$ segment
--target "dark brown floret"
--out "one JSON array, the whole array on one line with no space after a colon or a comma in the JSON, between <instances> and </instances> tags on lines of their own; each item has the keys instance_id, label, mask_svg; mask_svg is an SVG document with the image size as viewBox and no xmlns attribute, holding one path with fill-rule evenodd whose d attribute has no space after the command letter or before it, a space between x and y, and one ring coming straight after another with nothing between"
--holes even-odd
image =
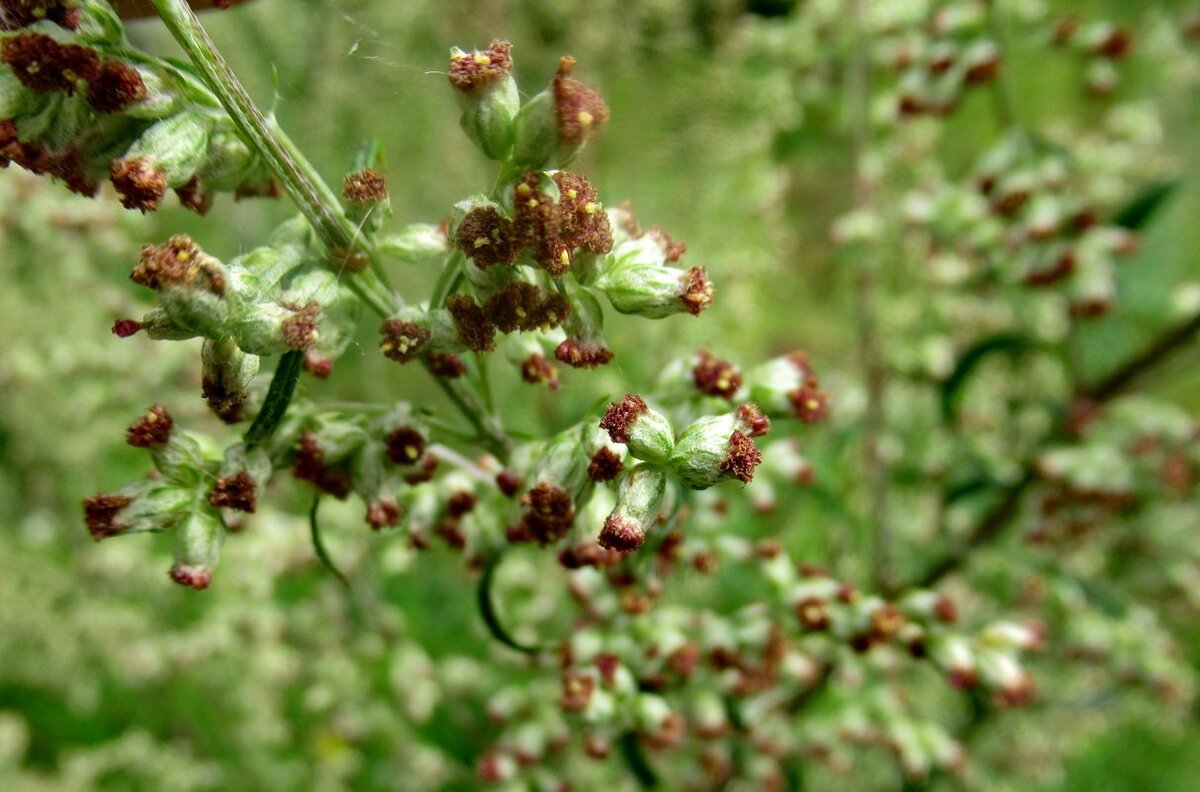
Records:
<instances>
[{"instance_id":1,"label":"dark brown floret","mask_svg":"<svg viewBox=\"0 0 1200 792\"><path fill-rule=\"evenodd\" d=\"M93 109L102 113L117 113L123 111L127 106L144 100L148 94L138 69L107 57L102 62L94 79L90 81L87 90L87 100Z\"/></svg>"},{"instance_id":2,"label":"dark brown floret","mask_svg":"<svg viewBox=\"0 0 1200 792\"><path fill-rule=\"evenodd\" d=\"M513 497L520 489L523 484L523 479L511 470L502 470L497 474L495 478L497 486L502 493L508 497Z\"/></svg>"},{"instance_id":3,"label":"dark brown floret","mask_svg":"<svg viewBox=\"0 0 1200 792\"><path fill-rule=\"evenodd\" d=\"M655 224L647 233L660 244L664 251L665 259L668 262L677 262L683 255L687 249L686 243L676 241L665 231L659 226ZM641 236L640 232L633 236Z\"/></svg>"},{"instance_id":4,"label":"dark brown floret","mask_svg":"<svg viewBox=\"0 0 1200 792\"><path fill-rule=\"evenodd\" d=\"M578 146L594 135L609 119L609 109L597 92L571 77L576 61L568 55L560 59L559 68L553 82L559 137L562 142L569 146Z\"/></svg>"},{"instance_id":5,"label":"dark brown floret","mask_svg":"<svg viewBox=\"0 0 1200 792\"><path fill-rule=\"evenodd\" d=\"M365 167L357 171L346 175L343 182L343 196L348 203L354 204L367 205L388 200L389 194L385 177L377 171L369 167Z\"/></svg>"},{"instance_id":6,"label":"dark brown floret","mask_svg":"<svg viewBox=\"0 0 1200 792\"><path fill-rule=\"evenodd\" d=\"M731 399L741 387L743 380L741 374L731 362L715 358L705 349L699 353L697 362L692 371L693 381L697 389L702 393L720 398Z\"/></svg>"},{"instance_id":7,"label":"dark brown floret","mask_svg":"<svg viewBox=\"0 0 1200 792\"><path fill-rule=\"evenodd\" d=\"M310 302L282 321L280 328L284 342L290 350L299 351L306 350L319 340L318 323L320 312L320 305L314 301Z\"/></svg>"},{"instance_id":8,"label":"dark brown floret","mask_svg":"<svg viewBox=\"0 0 1200 792\"><path fill-rule=\"evenodd\" d=\"M459 521L455 519L448 518L440 521L433 531L452 549L458 551L466 550L467 542L467 538Z\"/></svg>"},{"instance_id":9,"label":"dark brown floret","mask_svg":"<svg viewBox=\"0 0 1200 792\"><path fill-rule=\"evenodd\" d=\"M145 415L132 423L128 428L126 434L126 441L131 446L139 448L151 448L165 445L169 441L173 425L173 419L165 407L155 404L148 409Z\"/></svg>"},{"instance_id":10,"label":"dark brown floret","mask_svg":"<svg viewBox=\"0 0 1200 792\"><path fill-rule=\"evenodd\" d=\"M762 455L755 445L751 437L735 431L730 438L726 456L719 468L738 480L747 483L753 479L754 470L762 460Z\"/></svg>"},{"instance_id":11,"label":"dark brown floret","mask_svg":"<svg viewBox=\"0 0 1200 792\"><path fill-rule=\"evenodd\" d=\"M536 353L531 355L522 362L520 371L522 380L530 384L543 384L552 390L556 390L559 386L558 372L556 367L542 356Z\"/></svg>"},{"instance_id":12,"label":"dark brown floret","mask_svg":"<svg viewBox=\"0 0 1200 792\"><path fill-rule=\"evenodd\" d=\"M215 508L226 508L251 513L255 513L257 501L257 490L256 483L248 471L243 470L232 476L219 477L210 491L208 497L209 504Z\"/></svg>"},{"instance_id":13,"label":"dark brown floret","mask_svg":"<svg viewBox=\"0 0 1200 792\"><path fill-rule=\"evenodd\" d=\"M559 233L561 241L569 248L580 248L599 254L610 252L613 244L613 237L607 214L599 202L597 192L592 184L582 175L559 170L553 177L560 190L558 208L560 227Z\"/></svg>"},{"instance_id":14,"label":"dark brown floret","mask_svg":"<svg viewBox=\"0 0 1200 792\"><path fill-rule=\"evenodd\" d=\"M117 320L112 327L112 332L120 338L125 338L133 336L141 330L142 326L138 321L126 318Z\"/></svg>"},{"instance_id":15,"label":"dark brown floret","mask_svg":"<svg viewBox=\"0 0 1200 792\"><path fill-rule=\"evenodd\" d=\"M477 500L474 494L468 491L463 490L452 493L447 503L447 511L450 517L457 519L473 511L477 504Z\"/></svg>"},{"instance_id":16,"label":"dark brown floret","mask_svg":"<svg viewBox=\"0 0 1200 792\"><path fill-rule=\"evenodd\" d=\"M459 356L430 349L425 355L429 370L433 375L445 379L456 379L466 375L466 364Z\"/></svg>"},{"instance_id":17,"label":"dark brown floret","mask_svg":"<svg viewBox=\"0 0 1200 792\"><path fill-rule=\"evenodd\" d=\"M481 270L496 265L510 266L518 260L523 248L513 221L503 215L491 206L481 206L473 209L466 214L456 230L454 241L455 247L471 258Z\"/></svg>"},{"instance_id":18,"label":"dark brown floret","mask_svg":"<svg viewBox=\"0 0 1200 792\"><path fill-rule=\"evenodd\" d=\"M211 585L212 573L210 568L179 564L175 564L170 568L169 577L176 583L197 590L205 590Z\"/></svg>"},{"instance_id":19,"label":"dark brown floret","mask_svg":"<svg viewBox=\"0 0 1200 792\"><path fill-rule=\"evenodd\" d=\"M870 616L870 637L873 642L878 643L888 640L900 632L906 621L905 617L898 607L890 602L879 607Z\"/></svg>"},{"instance_id":20,"label":"dark brown floret","mask_svg":"<svg viewBox=\"0 0 1200 792\"><path fill-rule=\"evenodd\" d=\"M555 351L556 359L574 368L590 369L607 364L612 361L614 355L611 350L601 343L596 341L583 342L572 339L567 339L559 344Z\"/></svg>"},{"instance_id":21,"label":"dark brown floret","mask_svg":"<svg viewBox=\"0 0 1200 792\"><path fill-rule=\"evenodd\" d=\"M980 84L989 82L997 76L1003 63L999 54L992 54L985 58L970 64L966 70L964 77L967 84Z\"/></svg>"},{"instance_id":22,"label":"dark brown floret","mask_svg":"<svg viewBox=\"0 0 1200 792\"><path fill-rule=\"evenodd\" d=\"M817 597L808 597L797 603L795 609L798 620L805 629L816 631L823 631L829 627L830 621L828 606L825 600Z\"/></svg>"},{"instance_id":23,"label":"dark brown floret","mask_svg":"<svg viewBox=\"0 0 1200 792\"><path fill-rule=\"evenodd\" d=\"M439 465L438 459L432 455L426 454L421 458L416 471L405 476L405 482L413 486L431 481Z\"/></svg>"},{"instance_id":24,"label":"dark brown floret","mask_svg":"<svg viewBox=\"0 0 1200 792\"><path fill-rule=\"evenodd\" d=\"M814 379L810 379L801 386L789 394L789 398L792 403L794 415L805 423L812 424L824 419L828 411L828 395L819 389Z\"/></svg>"},{"instance_id":25,"label":"dark brown floret","mask_svg":"<svg viewBox=\"0 0 1200 792\"><path fill-rule=\"evenodd\" d=\"M486 318L502 332L545 330L561 325L570 314L570 303L564 298L555 292L544 292L533 284L517 281L508 284L500 291L488 296L482 309Z\"/></svg>"},{"instance_id":26,"label":"dark brown floret","mask_svg":"<svg viewBox=\"0 0 1200 792\"><path fill-rule=\"evenodd\" d=\"M55 156L44 152L41 157L44 164L44 172L61 181L68 189L77 194L87 197L93 197L98 189L99 185L95 178L88 173L83 160L77 149L71 148Z\"/></svg>"},{"instance_id":27,"label":"dark brown floret","mask_svg":"<svg viewBox=\"0 0 1200 792\"><path fill-rule=\"evenodd\" d=\"M167 189L167 180L166 173L143 158L124 158L113 161L110 174L112 183L120 196L122 205L128 209L136 209L144 212L156 210L161 204Z\"/></svg>"},{"instance_id":28,"label":"dark brown floret","mask_svg":"<svg viewBox=\"0 0 1200 792\"><path fill-rule=\"evenodd\" d=\"M622 556L620 552L604 548L595 542L583 542L560 551L558 558L559 562L565 569L577 569L585 567L603 568L613 566L621 560Z\"/></svg>"},{"instance_id":29,"label":"dark brown floret","mask_svg":"<svg viewBox=\"0 0 1200 792\"><path fill-rule=\"evenodd\" d=\"M559 703L563 710L570 712L581 712L586 710L596 684L595 678L588 674L567 670L562 674L562 693Z\"/></svg>"},{"instance_id":30,"label":"dark brown floret","mask_svg":"<svg viewBox=\"0 0 1200 792\"><path fill-rule=\"evenodd\" d=\"M89 497L83 501L86 524L90 534L94 540L98 541L121 533L125 527L118 520L119 513L132 502L131 498L121 495L101 493Z\"/></svg>"},{"instance_id":31,"label":"dark brown floret","mask_svg":"<svg viewBox=\"0 0 1200 792\"><path fill-rule=\"evenodd\" d=\"M197 274L197 261L201 254L201 250L190 237L183 235L174 235L161 245L145 245L141 250L138 263L131 272L131 279L138 284L155 290L171 286L189 283Z\"/></svg>"},{"instance_id":32,"label":"dark brown floret","mask_svg":"<svg viewBox=\"0 0 1200 792\"><path fill-rule=\"evenodd\" d=\"M11 66L14 74L29 90L41 94L60 91L73 95L81 81L90 82L98 76L100 68L100 57L93 49L73 44L61 44L50 36L36 33L23 33L4 40L0 46L0 62Z\"/></svg>"},{"instance_id":33,"label":"dark brown floret","mask_svg":"<svg viewBox=\"0 0 1200 792\"><path fill-rule=\"evenodd\" d=\"M554 542L565 536L574 523L575 513L573 500L568 492L560 487L541 481L521 498L521 503L527 508L522 517L521 527L532 540L544 545Z\"/></svg>"},{"instance_id":34,"label":"dark brown floret","mask_svg":"<svg viewBox=\"0 0 1200 792\"><path fill-rule=\"evenodd\" d=\"M206 215L213 205L213 195L206 191L199 176L195 176L185 184L174 190L182 206L200 215Z\"/></svg>"},{"instance_id":35,"label":"dark brown floret","mask_svg":"<svg viewBox=\"0 0 1200 792\"><path fill-rule=\"evenodd\" d=\"M621 401L610 404L603 419L599 422L599 427L607 432L614 443L627 443L629 429L636 420L649 409L642 398L633 394L627 394Z\"/></svg>"},{"instance_id":36,"label":"dark brown floret","mask_svg":"<svg viewBox=\"0 0 1200 792\"><path fill-rule=\"evenodd\" d=\"M399 505L391 498L380 498L370 503L367 510L365 519L372 529L377 531L387 527L398 525L402 513Z\"/></svg>"},{"instance_id":37,"label":"dark brown floret","mask_svg":"<svg viewBox=\"0 0 1200 792\"><path fill-rule=\"evenodd\" d=\"M407 426L402 426L391 431L386 438L386 452L389 459L396 465L410 465L416 463L424 453L425 447L425 438L417 429Z\"/></svg>"},{"instance_id":38,"label":"dark brown floret","mask_svg":"<svg viewBox=\"0 0 1200 792\"><path fill-rule=\"evenodd\" d=\"M1107 58L1117 60L1128 54L1132 46L1133 40L1129 31L1123 28L1116 28L1095 48L1095 54Z\"/></svg>"},{"instance_id":39,"label":"dark brown floret","mask_svg":"<svg viewBox=\"0 0 1200 792\"><path fill-rule=\"evenodd\" d=\"M507 76L512 71L511 45L507 42L493 41L487 49L462 53L451 57L449 68L449 80L455 88L464 92L471 92L488 85Z\"/></svg>"},{"instance_id":40,"label":"dark brown floret","mask_svg":"<svg viewBox=\"0 0 1200 792\"><path fill-rule=\"evenodd\" d=\"M447 307L454 321L459 339L469 350L477 352L491 351L495 346L495 326L487 317L483 309L471 296L456 294L447 299Z\"/></svg>"},{"instance_id":41,"label":"dark brown floret","mask_svg":"<svg viewBox=\"0 0 1200 792\"><path fill-rule=\"evenodd\" d=\"M680 298L686 310L690 313L697 316L712 304L714 298L715 290L705 271L702 267L692 267L685 275L683 292Z\"/></svg>"},{"instance_id":42,"label":"dark brown floret","mask_svg":"<svg viewBox=\"0 0 1200 792\"><path fill-rule=\"evenodd\" d=\"M598 539L599 546L621 552L628 552L636 550L645 542L645 532L641 525L631 520L619 516L611 515L606 519Z\"/></svg>"},{"instance_id":43,"label":"dark brown floret","mask_svg":"<svg viewBox=\"0 0 1200 792\"><path fill-rule=\"evenodd\" d=\"M755 404L745 404L738 408L737 415L740 430L753 437L765 436L770 431L770 420Z\"/></svg>"},{"instance_id":44,"label":"dark brown floret","mask_svg":"<svg viewBox=\"0 0 1200 792\"><path fill-rule=\"evenodd\" d=\"M201 385L202 397L206 400L211 411L227 424L234 424L244 420L247 395L245 391L238 387L232 387L230 383L204 376Z\"/></svg>"},{"instance_id":45,"label":"dark brown floret","mask_svg":"<svg viewBox=\"0 0 1200 792\"><path fill-rule=\"evenodd\" d=\"M566 273L572 262L570 249L560 240L559 234L561 219L559 209L549 194L541 189L539 172L531 171L524 174L514 186L514 208L516 237L521 248L531 249L538 264L557 278Z\"/></svg>"},{"instance_id":46,"label":"dark brown floret","mask_svg":"<svg viewBox=\"0 0 1200 792\"><path fill-rule=\"evenodd\" d=\"M80 12L75 0L3 0L0 4L0 31L15 31L44 20L52 22L64 28L73 29L77 26Z\"/></svg>"},{"instance_id":47,"label":"dark brown floret","mask_svg":"<svg viewBox=\"0 0 1200 792\"><path fill-rule=\"evenodd\" d=\"M603 447L593 455L588 466L588 475L590 480L594 482L602 482L614 480L623 469L623 463L620 456L610 448Z\"/></svg>"},{"instance_id":48,"label":"dark brown floret","mask_svg":"<svg viewBox=\"0 0 1200 792\"><path fill-rule=\"evenodd\" d=\"M413 322L409 322L396 319L389 319L382 324L380 330L383 337L380 343L380 348L386 358L402 363L408 362L416 358L423 347L427 344L431 337L429 330Z\"/></svg>"},{"instance_id":49,"label":"dark brown floret","mask_svg":"<svg viewBox=\"0 0 1200 792\"><path fill-rule=\"evenodd\" d=\"M340 468L326 466L323 453L315 436L307 432L302 434L298 442L292 469L293 475L298 479L310 482L320 489L339 499L346 499L352 490L352 481L347 472Z\"/></svg>"}]
</instances>

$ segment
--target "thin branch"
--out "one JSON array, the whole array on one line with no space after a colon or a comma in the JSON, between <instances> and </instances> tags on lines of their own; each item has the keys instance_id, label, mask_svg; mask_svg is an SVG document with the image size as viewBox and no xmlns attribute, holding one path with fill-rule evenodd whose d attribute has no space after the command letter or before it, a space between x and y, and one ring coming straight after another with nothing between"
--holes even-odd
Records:
<instances>
[{"instance_id":1,"label":"thin branch","mask_svg":"<svg viewBox=\"0 0 1200 792\"><path fill-rule=\"evenodd\" d=\"M519 652L532 655L541 654L541 648L536 646L529 646L521 643L511 636L500 620L492 595L492 587L495 573L502 558L502 554L497 554L486 562L477 590L477 601L481 616L490 633L499 642Z\"/></svg>"},{"instance_id":2,"label":"thin branch","mask_svg":"<svg viewBox=\"0 0 1200 792\"><path fill-rule=\"evenodd\" d=\"M319 494L315 494L313 500L309 517L311 541L316 555L324 567L337 578L340 583L348 590L352 589L351 581L338 568L333 561L323 541L319 526L318 511L321 498Z\"/></svg>"},{"instance_id":3,"label":"thin branch","mask_svg":"<svg viewBox=\"0 0 1200 792\"><path fill-rule=\"evenodd\" d=\"M269 440L277 429L283 418L294 395L303 361L303 351L290 351L282 355L272 379L264 402L255 419L244 436L244 442L248 449L253 448Z\"/></svg>"}]
</instances>

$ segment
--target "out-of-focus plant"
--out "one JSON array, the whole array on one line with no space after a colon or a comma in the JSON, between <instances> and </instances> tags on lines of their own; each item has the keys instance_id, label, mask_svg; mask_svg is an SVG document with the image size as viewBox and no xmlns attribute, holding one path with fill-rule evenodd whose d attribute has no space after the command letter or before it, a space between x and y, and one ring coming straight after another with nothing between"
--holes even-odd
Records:
<instances>
[{"instance_id":1,"label":"out-of-focus plant","mask_svg":"<svg viewBox=\"0 0 1200 792\"><path fill-rule=\"evenodd\" d=\"M258 568L234 570L230 586L250 591L310 550L282 532L270 487L289 472L309 501L311 549L341 586L344 630L315 628L331 607L302 603L291 616L261 608L177 645L166 638L129 662L151 677L175 661L207 658L231 631L351 647L355 668L305 669L281 646L247 664L244 705L309 687L304 705L330 712L337 731L310 739L357 742L359 752L326 766L339 783L432 790L461 782L467 765L479 781L515 788L798 788L842 775L856 785L919 787L956 777L987 787L1011 707L1036 706L1088 736L1087 708L1128 687L1182 709L1193 699L1193 672L1179 659L1166 599L1195 608L1196 548L1183 526L1199 524L1200 429L1189 414L1134 390L1200 330L1200 313L1190 304L1145 348L1097 378L1076 359L1090 322L1119 302L1116 272L1176 183L1151 106L1114 104L1086 128L1029 127L1006 79L1013 40L1083 63L1085 89L1102 102L1114 96L1135 32L1103 21L1054 20L1033 0L870 3L852 0L783 4L722 33L761 77L773 135L813 128L848 150L847 210L830 228L837 257L854 271L862 384L829 396L803 351L743 367L707 351L672 351L656 382L631 382L544 438L509 431L489 368L511 365L529 385L558 389L560 377L612 364L605 311L648 320L703 313L716 293L705 269L682 261L687 247L622 205L606 208L587 177L566 169L609 121L610 109L565 56L541 93L519 92L508 43L451 53L447 72L467 139L495 166L494 181L428 221L394 227L382 151L366 144L335 194L272 118L255 106L184 0L150 0L191 64L151 56L128 43L118 14L104 0L6 0L0 22L0 159L91 196L108 179L128 209L157 210L169 190L202 215L220 195L290 197L300 210L250 251L223 259L182 233L142 248L130 278L155 296L151 311L112 326L126 344L199 339L200 395L232 434L184 429L181 410L154 403L126 429L127 444L150 454L152 473L84 501L85 524L95 540L145 532L171 535L174 582L221 597L220 548L246 530L271 535ZM477 582L477 610L498 648L437 661L406 637L404 610L387 596L388 573L412 566L417 577L443 544ZM423 367L445 395L445 404L334 402L308 396L305 379L329 379L364 321L379 323L378 351L406 374ZM754 523L798 490L823 506L829 522L801 528L834 536L840 552L810 559ZM345 574L322 537L322 503L349 500L387 546ZM972 146L968 168L935 157L960 107L985 91L994 103L996 133ZM172 777L169 762L143 762L148 746L127 734L117 760L158 787ZM473 704L457 757L434 735L433 710ZM268 707L244 723L246 743L267 750L284 738ZM1069 736L1016 768L1011 775L1051 772L1078 747ZM229 782L179 749L188 789ZM437 273L426 300L395 284L408 266ZM261 759L261 784L297 783L302 772Z\"/></svg>"}]
</instances>

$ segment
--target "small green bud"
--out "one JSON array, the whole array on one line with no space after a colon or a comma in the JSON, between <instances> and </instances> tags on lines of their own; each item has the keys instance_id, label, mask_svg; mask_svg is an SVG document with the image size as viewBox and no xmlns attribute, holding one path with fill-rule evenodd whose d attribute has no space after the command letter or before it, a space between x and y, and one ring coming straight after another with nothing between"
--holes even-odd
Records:
<instances>
[{"instance_id":1,"label":"small green bud","mask_svg":"<svg viewBox=\"0 0 1200 792\"><path fill-rule=\"evenodd\" d=\"M683 312L697 315L711 304L714 290L704 270L698 267L685 270L668 266L662 246L650 234L623 242L613 249L594 282L595 287L603 292L617 311L649 318L661 318Z\"/></svg>"},{"instance_id":2,"label":"small green bud","mask_svg":"<svg viewBox=\"0 0 1200 792\"><path fill-rule=\"evenodd\" d=\"M795 352L771 360L757 367L749 373L746 379L749 384L749 397L769 416L793 416L807 423L814 423L824 419L828 409L828 396L821 389L805 353Z\"/></svg>"},{"instance_id":3,"label":"small green bud","mask_svg":"<svg viewBox=\"0 0 1200 792\"><path fill-rule=\"evenodd\" d=\"M516 83L511 74L512 60L510 53L511 44L495 41L485 50L466 52L456 48L451 51L449 74L451 83L457 90L462 108L461 125L467 135L489 159L501 161L506 159L513 145L514 125L520 106L520 99Z\"/></svg>"},{"instance_id":4,"label":"small green bud","mask_svg":"<svg viewBox=\"0 0 1200 792\"><path fill-rule=\"evenodd\" d=\"M232 337L225 337L218 340L206 339L201 349L202 371L201 387L203 397L212 411L226 423L236 423L244 419L249 386L259 370L260 357L247 354L240 349Z\"/></svg>"},{"instance_id":5,"label":"small green bud","mask_svg":"<svg viewBox=\"0 0 1200 792\"><path fill-rule=\"evenodd\" d=\"M152 125L142 135L125 153L123 160L143 160L166 175L167 186L174 188L181 187L191 179L205 162L211 131L211 123L207 117L195 112L184 112L167 118Z\"/></svg>"},{"instance_id":6,"label":"small green bud","mask_svg":"<svg viewBox=\"0 0 1200 792\"><path fill-rule=\"evenodd\" d=\"M211 584L212 573L218 562L225 531L225 527L218 514L206 508L196 507L175 530L174 563L170 570L170 577L174 582L199 590L205 589Z\"/></svg>"},{"instance_id":7,"label":"small green bud","mask_svg":"<svg viewBox=\"0 0 1200 792\"><path fill-rule=\"evenodd\" d=\"M621 401L610 404L606 413L598 425L607 432L614 443L624 443L635 458L658 465L666 464L674 447L674 432L668 419L660 413L650 408L639 396L628 394Z\"/></svg>"},{"instance_id":8,"label":"small green bud","mask_svg":"<svg viewBox=\"0 0 1200 792\"><path fill-rule=\"evenodd\" d=\"M85 521L90 534L97 541L116 536L142 532L167 530L187 514L195 501L195 493L189 489L183 489L169 482L148 479L134 482L113 493L102 493L91 496L84 501Z\"/></svg>"},{"instance_id":9,"label":"small green bud","mask_svg":"<svg viewBox=\"0 0 1200 792\"><path fill-rule=\"evenodd\" d=\"M647 531L652 527L666 488L666 476L660 469L642 463L630 470L621 480L618 487L616 506L606 519L598 538L599 544L605 548L622 551L636 550L644 542Z\"/></svg>"},{"instance_id":10,"label":"small green bud","mask_svg":"<svg viewBox=\"0 0 1200 792\"><path fill-rule=\"evenodd\" d=\"M550 164L555 155L558 145L558 133L553 94L548 89L534 96L522 106L515 120L515 144L513 152L513 161L520 168L526 170L540 170Z\"/></svg>"},{"instance_id":11,"label":"small green bud","mask_svg":"<svg viewBox=\"0 0 1200 792\"><path fill-rule=\"evenodd\" d=\"M418 223L405 226L399 233L381 237L377 241L377 250L383 255L395 258L406 263L417 264L424 264L444 257L449 251L446 232L440 225Z\"/></svg>"},{"instance_id":12,"label":"small green bud","mask_svg":"<svg viewBox=\"0 0 1200 792\"><path fill-rule=\"evenodd\" d=\"M684 430L676 444L669 461L672 471L682 479L686 485L694 489L705 489L733 477L745 483L752 481L754 470L762 460L762 455L755 445L752 436L763 432L762 414L748 405L733 413L701 418Z\"/></svg>"}]
</instances>

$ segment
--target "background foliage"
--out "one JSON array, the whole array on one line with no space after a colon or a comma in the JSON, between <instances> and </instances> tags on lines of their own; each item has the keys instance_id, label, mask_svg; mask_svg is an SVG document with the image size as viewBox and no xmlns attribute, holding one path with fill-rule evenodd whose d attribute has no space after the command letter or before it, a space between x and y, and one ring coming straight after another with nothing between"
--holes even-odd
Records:
<instances>
[{"instance_id":1,"label":"background foliage","mask_svg":"<svg viewBox=\"0 0 1200 792\"><path fill-rule=\"evenodd\" d=\"M187 230L222 259L247 250L292 209L283 203L221 201L204 220L173 207L146 218L122 211L110 194L93 203L11 169L0 173L0 335L7 343L0 365L0 714L0 788L24 790L394 789L473 788L473 759L494 737L479 705L489 692L477 669L495 655L457 560L442 550L421 554L363 531L355 506L326 512L328 542L361 587L386 591L386 605L364 617L311 555L303 504L279 487L278 508L259 515L227 547L219 584L203 595L168 585L162 572L163 545L145 538L93 545L80 524L80 498L139 476L145 464L118 431L144 404L161 400L187 423L216 425L197 398L196 350L189 344L121 344L107 330L115 317L137 314L139 297L125 280L139 243ZM335 182L364 138L377 137L387 153L393 206L403 221L437 220L464 190L489 178L486 164L463 146L443 71L448 48L510 39L524 83L538 85L564 52L574 54L611 105L614 121L585 154L587 170L609 199L624 198L686 242L719 284L719 300L705 322L612 323L613 368L566 379L557 395L529 388L509 371L499 385L512 426L537 434L555 429L628 382L648 381L680 350L708 346L736 359L762 359L803 343L838 399L854 399L853 269L832 250L827 229L850 206L849 152L802 115L837 111L838 98L807 108L784 99L789 79L760 47L780 21L754 17L736 0L481 1L261 0L251 6L206 18L214 37L261 102L275 93L281 123ZM1012 734L1066 746L1070 761L972 781L979 788L1070 789L1192 789L1199 770L1200 732L1193 712L1168 711L1131 693L1065 722L1052 707L1009 713L983 748L1001 756ZM1121 265L1119 310L1088 327L1080 353L1084 369L1099 374L1140 347L1166 323L1178 284L1200 273L1200 185L1189 178L1154 219L1133 259ZM1172 173L1200 173L1197 58L1160 58L1152 39L1137 48L1117 91L1158 106L1164 118L1162 150ZM1021 116L1031 125L1102 118L1102 107L1079 90L1079 75L1019 47L1004 66ZM312 389L328 398L437 401L430 383L373 355L374 328L368 327L331 382ZM809 494L781 493L781 508L749 530L781 537L796 556L828 560L859 540ZM951 121L938 153L951 169L968 164L996 131L989 100L973 95ZM1186 14L1187 2L1059 1L1050 7L1152 30ZM1193 357L1153 382L1152 390L1194 413L1200 408L1200 370ZM834 459L846 430L835 425L804 449L815 460ZM140 46L170 53L174 46L153 21L130 27ZM1180 609L1186 666L1200 665L1200 632ZM511 597L532 596L519 581L537 568L534 554L507 567ZM863 768L860 788L889 788L891 777ZM403 273L422 292L432 276L414 269ZM563 631L548 612L538 631ZM729 591L748 583L730 572Z\"/></svg>"}]
</instances>

